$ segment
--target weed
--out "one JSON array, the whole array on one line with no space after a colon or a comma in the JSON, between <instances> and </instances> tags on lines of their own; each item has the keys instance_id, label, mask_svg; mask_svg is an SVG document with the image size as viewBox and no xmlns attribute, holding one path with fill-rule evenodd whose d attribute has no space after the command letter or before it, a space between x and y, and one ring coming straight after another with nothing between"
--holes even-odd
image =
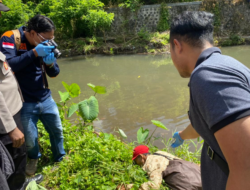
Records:
<instances>
[{"instance_id":1,"label":"weed","mask_svg":"<svg viewBox=\"0 0 250 190\"><path fill-rule=\"evenodd\" d=\"M225 40L220 43L221 46L230 46L237 45L241 45L245 43L245 39L244 39L241 37L235 34L231 34L233 35L230 35L229 39Z\"/></svg>"},{"instance_id":2,"label":"weed","mask_svg":"<svg viewBox=\"0 0 250 190\"><path fill-rule=\"evenodd\" d=\"M39 167L39 171L44 174L45 178L41 185L49 189L72 190L78 189L95 190L113 190L120 184L134 184L134 190L139 188L142 183L148 181L146 173L137 165L133 165L131 159L134 146L137 144L147 143L150 148L151 154L159 149L152 145L156 138L152 139L154 132L149 137L149 129L140 128L137 133L137 142L127 143L123 142L128 136L120 129L119 131L122 141L112 134L100 132L95 132L91 122L97 117L98 113L97 100L93 96L77 104L72 103L71 100L79 95L81 91L78 85L74 83L70 85L63 82L66 92L60 92L61 101L58 106L62 120L63 129L66 155L62 162L54 164L51 162L52 158L52 154L50 150L50 143L49 136L40 122L38 123L39 139L39 143L41 147L42 156ZM188 141L174 151L169 148L172 139L167 140L162 140L166 147L164 150L174 154L179 157L199 164L200 150L200 145L202 141L196 144L192 141ZM101 86L96 86L89 83L88 86L94 91L94 95L97 93L102 94L106 93L106 88ZM159 127L168 130L161 122L152 120L152 124L156 125L155 131ZM78 117L74 120L70 122L65 115L71 116L75 111ZM188 150L191 143L195 146L196 151L192 153ZM160 190L169 190L163 184ZM88 125L83 125L82 120L88 122ZM66 106L71 102L70 109Z\"/></svg>"}]
</instances>

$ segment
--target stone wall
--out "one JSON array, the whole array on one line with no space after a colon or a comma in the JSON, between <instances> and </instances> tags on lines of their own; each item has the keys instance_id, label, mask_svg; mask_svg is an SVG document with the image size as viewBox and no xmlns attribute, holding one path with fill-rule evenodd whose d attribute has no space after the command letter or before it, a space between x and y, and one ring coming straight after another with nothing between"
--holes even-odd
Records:
<instances>
[{"instance_id":1,"label":"stone wall","mask_svg":"<svg viewBox=\"0 0 250 190\"><path fill-rule=\"evenodd\" d=\"M116 15L112 24L110 35L123 34L133 34L138 32L142 29L144 29L150 32L153 32L157 30L157 26L160 18L160 11L161 5L159 4L155 4L157 5L147 5L141 6L139 10L135 12L130 11L130 9L120 8L112 8L108 10L108 12L112 12ZM169 8L169 11L170 15L174 15L186 10L199 10L202 3L200 2L189 2L187 3L180 3L168 4Z\"/></svg>"},{"instance_id":2,"label":"stone wall","mask_svg":"<svg viewBox=\"0 0 250 190\"><path fill-rule=\"evenodd\" d=\"M232 34L235 34L243 36L250 36L250 4L245 1L239 1L235 3L232 1L227 2L223 1L221 2L217 2L217 4L209 2L204 2L202 5L201 10L205 10L216 14L217 16L219 24L216 24L219 26L215 26L215 31L216 35L221 36L228 36ZM216 13L216 9L220 10Z\"/></svg>"},{"instance_id":3,"label":"stone wall","mask_svg":"<svg viewBox=\"0 0 250 190\"><path fill-rule=\"evenodd\" d=\"M133 12L129 9L121 8L112 8L107 11L115 13L115 17L111 27L111 31L109 32L109 36L126 35L133 35L137 33L142 29L151 32L157 31L157 27L160 17L160 11L161 5L157 4L158 5L147 5L141 6L138 11ZM250 4L248 4L243 1L236 3L231 3L234 1L217 1L217 6L219 6L219 12L216 13L219 18L220 23L217 27L216 34L224 36L228 35L232 33L236 33L242 35L250 35ZM197 2L175 3L171 4L167 4L169 7L168 11L170 16L170 20L174 16L188 10L189 11L205 10L214 13L215 11L214 7L216 3L216 1L212 2L210 1Z\"/></svg>"}]
</instances>

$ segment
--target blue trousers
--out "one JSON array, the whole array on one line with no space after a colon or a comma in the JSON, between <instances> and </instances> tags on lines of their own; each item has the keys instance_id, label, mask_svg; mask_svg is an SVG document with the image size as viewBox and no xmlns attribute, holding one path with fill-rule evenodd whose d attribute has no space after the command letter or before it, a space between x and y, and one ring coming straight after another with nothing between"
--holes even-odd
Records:
<instances>
[{"instance_id":1,"label":"blue trousers","mask_svg":"<svg viewBox=\"0 0 250 190\"><path fill-rule=\"evenodd\" d=\"M39 119L43 124L50 137L51 149L54 157L54 161L57 162L61 161L64 155L65 155L65 151L63 145L63 135L62 126L60 118L58 109L56 103L50 95L45 101L41 102L32 103L28 102L24 102L21 112L21 118L24 129L25 140L28 157L31 159L37 159L41 157L41 153L39 151L38 138L38 134L37 123Z\"/></svg>"}]
</instances>

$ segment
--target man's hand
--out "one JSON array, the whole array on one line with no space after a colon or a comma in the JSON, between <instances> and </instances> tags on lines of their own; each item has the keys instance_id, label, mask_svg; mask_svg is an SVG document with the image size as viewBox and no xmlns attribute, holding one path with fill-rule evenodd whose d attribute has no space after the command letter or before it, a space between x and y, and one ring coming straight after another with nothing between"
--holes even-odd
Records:
<instances>
[{"instance_id":1,"label":"man's hand","mask_svg":"<svg viewBox=\"0 0 250 190\"><path fill-rule=\"evenodd\" d=\"M53 48L54 50L54 46L47 46L42 44L38 44L34 49L35 50L33 50L36 56L43 57L49 55L52 51Z\"/></svg>"},{"instance_id":2,"label":"man's hand","mask_svg":"<svg viewBox=\"0 0 250 190\"><path fill-rule=\"evenodd\" d=\"M43 61L47 64L45 65L49 65L53 64L56 59L54 56L54 53L53 52L51 53L45 57L43 57Z\"/></svg>"},{"instance_id":3,"label":"man's hand","mask_svg":"<svg viewBox=\"0 0 250 190\"><path fill-rule=\"evenodd\" d=\"M118 185L116 189L117 190L126 190L126 189L125 185Z\"/></svg>"},{"instance_id":4,"label":"man's hand","mask_svg":"<svg viewBox=\"0 0 250 190\"><path fill-rule=\"evenodd\" d=\"M9 132L9 135L13 143L13 147L18 148L25 142L24 135L20 130L16 127L13 131Z\"/></svg>"},{"instance_id":5,"label":"man's hand","mask_svg":"<svg viewBox=\"0 0 250 190\"><path fill-rule=\"evenodd\" d=\"M171 146L173 148L175 148L183 144L184 140L180 137L179 132L175 132L173 136L173 137L175 140L174 144L173 142Z\"/></svg>"}]
</instances>

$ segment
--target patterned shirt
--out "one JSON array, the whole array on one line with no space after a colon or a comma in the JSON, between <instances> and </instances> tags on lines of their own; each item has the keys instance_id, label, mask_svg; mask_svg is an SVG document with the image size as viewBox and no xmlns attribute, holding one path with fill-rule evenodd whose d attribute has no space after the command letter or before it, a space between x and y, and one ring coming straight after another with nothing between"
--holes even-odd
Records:
<instances>
[{"instance_id":1,"label":"patterned shirt","mask_svg":"<svg viewBox=\"0 0 250 190\"><path fill-rule=\"evenodd\" d=\"M158 189L160 188L163 178L162 177L162 172L166 170L166 169L169 164L169 160L166 158L162 156L156 155L149 155L143 167L141 168L145 171L146 171L149 177L149 181L144 183L140 186L139 190L143 190ZM155 152L166 156L167 156L172 159L177 158L175 159L180 159L177 157L173 156L173 155L166 152L160 151ZM127 184L126 190L130 190L133 186L133 184L129 184L128 186Z\"/></svg>"}]
</instances>

